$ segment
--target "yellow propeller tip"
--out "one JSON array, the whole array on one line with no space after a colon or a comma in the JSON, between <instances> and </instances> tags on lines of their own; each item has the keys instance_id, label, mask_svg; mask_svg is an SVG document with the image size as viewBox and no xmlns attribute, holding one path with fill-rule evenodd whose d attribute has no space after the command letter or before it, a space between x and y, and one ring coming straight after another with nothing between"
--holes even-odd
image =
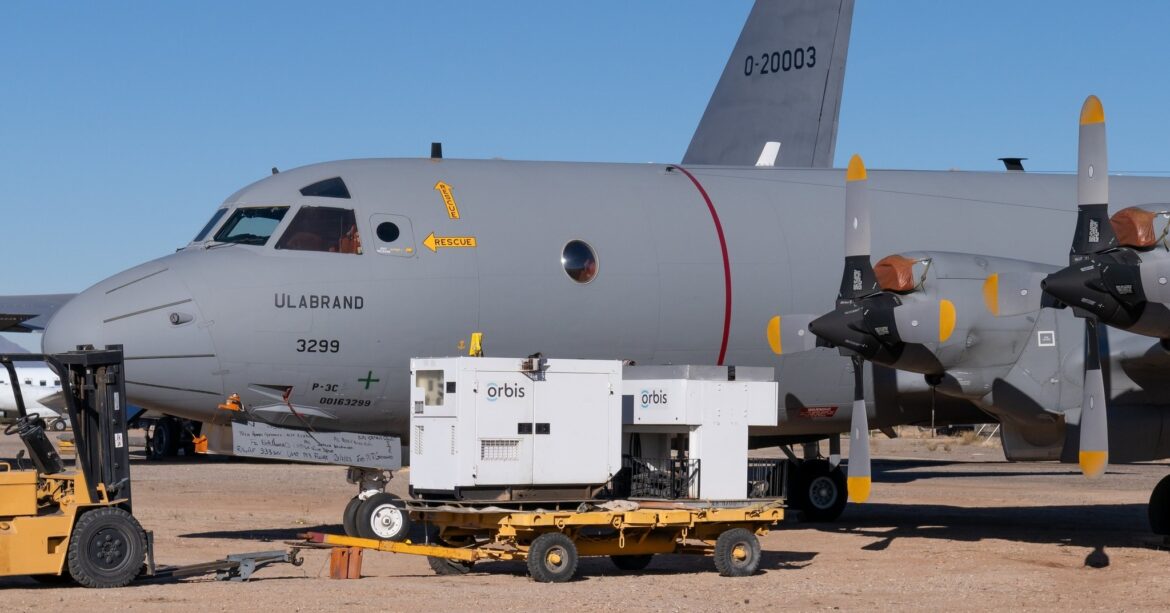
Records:
<instances>
[{"instance_id":1,"label":"yellow propeller tip","mask_svg":"<svg viewBox=\"0 0 1170 613\"><path fill-rule=\"evenodd\" d=\"M1090 95L1085 101L1082 107L1080 118L1080 124L1083 125L1102 123L1105 121L1103 107L1099 99L1094 95Z\"/></svg>"},{"instance_id":2,"label":"yellow propeller tip","mask_svg":"<svg viewBox=\"0 0 1170 613\"><path fill-rule=\"evenodd\" d=\"M862 503L868 500L871 492L872 482L870 477L847 477L847 488L849 500L854 503Z\"/></svg>"},{"instance_id":3,"label":"yellow propeller tip","mask_svg":"<svg viewBox=\"0 0 1170 613\"><path fill-rule=\"evenodd\" d=\"M986 309L995 316L999 316L998 293L998 274L994 273L987 277L983 285L983 297Z\"/></svg>"},{"instance_id":4,"label":"yellow propeller tip","mask_svg":"<svg viewBox=\"0 0 1170 613\"><path fill-rule=\"evenodd\" d=\"M1079 463L1082 473L1089 478L1097 478L1103 474L1108 463L1108 451L1085 451L1083 450L1079 452Z\"/></svg>"},{"instance_id":5,"label":"yellow propeller tip","mask_svg":"<svg viewBox=\"0 0 1170 613\"><path fill-rule=\"evenodd\" d=\"M956 323L956 311L954 305L951 301L945 299L940 301L939 306L940 311L939 328L939 338L940 342L945 342L950 338L954 331Z\"/></svg>"},{"instance_id":6,"label":"yellow propeller tip","mask_svg":"<svg viewBox=\"0 0 1170 613\"><path fill-rule=\"evenodd\" d=\"M864 164L860 156L855 153L850 160L847 170L846 179L849 182L867 180L867 172Z\"/></svg>"},{"instance_id":7,"label":"yellow propeller tip","mask_svg":"<svg viewBox=\"0 0 1170 613\"><path fill-rule=\"evenodd\" d=\"M777 355L782 355L783 351L781 332L781 316L774 316L769 321L767 325L766 334L768 343L772 351Z\"/></svg>"}]
</instances>

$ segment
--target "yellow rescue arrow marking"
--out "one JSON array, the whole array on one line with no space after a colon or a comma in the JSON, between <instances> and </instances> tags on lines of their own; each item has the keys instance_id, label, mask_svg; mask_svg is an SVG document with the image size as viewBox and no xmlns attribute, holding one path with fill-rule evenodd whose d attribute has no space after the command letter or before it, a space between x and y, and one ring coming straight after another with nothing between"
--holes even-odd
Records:
<instances>
[{"instance_id":1,"label":"yellow rescue arrow marking","mask_svg":"<svg viewBox=\"0 0 1170 613\"><path fill-rule=\"evenodd\" d=\"M459 219L460 216L456 201L452 193L452 186L442 181L435 183L434 189L440 192L442 198L447 210L447 213L450 219Z\"/></svg>"},{"instance_id":2,"label":"yellow rescue arrow marking","mask_svg":"<svg viewBox=\"0 0 1170 613\"><path fill-rule=\"evenodd\" d=\"M473 248L477 247L477 242L475 236L437 236L432 232L424 239L423 244L434 253L441 248Z\"/></svg>"}]
</instances>

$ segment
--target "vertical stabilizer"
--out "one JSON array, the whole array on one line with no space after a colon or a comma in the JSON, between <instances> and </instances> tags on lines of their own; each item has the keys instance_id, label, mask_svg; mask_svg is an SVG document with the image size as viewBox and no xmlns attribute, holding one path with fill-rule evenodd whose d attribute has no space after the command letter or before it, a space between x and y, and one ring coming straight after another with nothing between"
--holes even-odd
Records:
<instances>
[{"instance_id":1,"label":"vertical stabilizer","mask_svg":"<svg viewBox=\"0 0 1170 613\"><path fill-rule=\"evenodd\" d=\"M757 0L743 29L683 159L684 164L740 165L749 166L755 164L767 142L776 140L782 144L776 166L797 167L828 167L832 165L854 0Z\"/></svg>"}]
</instances>

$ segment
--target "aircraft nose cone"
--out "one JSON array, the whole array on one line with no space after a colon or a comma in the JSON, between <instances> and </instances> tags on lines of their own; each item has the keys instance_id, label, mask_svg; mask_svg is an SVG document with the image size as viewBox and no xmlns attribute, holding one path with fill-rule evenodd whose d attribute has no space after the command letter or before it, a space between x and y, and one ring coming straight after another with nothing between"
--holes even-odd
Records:
<instances>
[{"instance_id":1,"label":"aircraft nose cone","mask_svg":"<svg viewBox=\"0 0 1170 613\"><path fill-rule=\"evenodd\" d=\"M1047 293L1065 304L1080 310L1088 312L1106 322L1124 326L1128 319L1121 308L1121 304L1106 288L1102 281L1101 272L1098 266L1090 262L1082 262L1051 273L1041 281L1041 288Z\"/></svg>"}]
</instances>

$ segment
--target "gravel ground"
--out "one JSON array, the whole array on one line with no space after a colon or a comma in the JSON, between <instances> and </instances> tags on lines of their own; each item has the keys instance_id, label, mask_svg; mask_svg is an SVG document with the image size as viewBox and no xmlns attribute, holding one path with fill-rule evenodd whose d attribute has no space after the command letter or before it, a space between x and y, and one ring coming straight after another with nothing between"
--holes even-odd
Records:
<instances>
[{"instance_id":1,"label":"gravel ground","mask_svg":"<svg viewBox=\"0 0 1170 613\"><path fill-rule=\"evenodd\" d=\"M490 607L495 610L608 609L618 606L635 610L890 609L1132 610L1165 609L1170 600L1169 554L1148 531L1144 508L1151 489L1170 469L1166 463L1114 466L1102 480L1086 481L1074 465L1005 463L998 447L946 438L874 439L875 486L869 503L849 507L837 523L820 525L790 522L762 539L765 555L760 574L736 580L717 576L709 559L659 555L645 572L623 573L604 559L582 560L579 580L551 586L530 581L519 563L481 563L466 577L433 576L424 558L368 552L361 581L329 580L326 552L307 551L303 567L280 565L261 570L250 583L218 582L204 578L107 590L44 587L24 578L0 578L4 611L99 610L115 607L124 611L335 610L341 607L445 611ZM340 532L339 517L352 488L344 482L344 468L195 457L162 463L134 460L136 516L155 536L159 563L182 564L212 560L233 553L282 548L281 542L308 528ZM14 437L0 437L0 458L13 458L20 447ZM1085 566L1090 554L1109 560L1105 569ZM394 491L402 495L407 479L405 470L394 479Z\"/></svg>"}]
</instances>

